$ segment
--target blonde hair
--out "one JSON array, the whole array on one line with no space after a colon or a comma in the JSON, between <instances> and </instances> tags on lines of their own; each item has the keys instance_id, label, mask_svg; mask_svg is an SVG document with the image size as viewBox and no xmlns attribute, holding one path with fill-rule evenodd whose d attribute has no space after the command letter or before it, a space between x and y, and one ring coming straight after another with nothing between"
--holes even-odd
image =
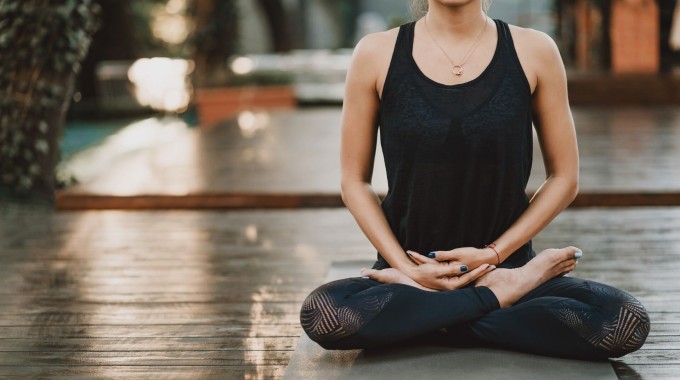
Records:
<instances>
[{"instance_id":1,"label":"blonde hair","mask_svg":"<svg viewBox=\"0 0 680 380\"><path fill-rule=\"evenodd\" d=\"M427 12L429 8L429 5L428 0L412 0L410 7L411 17L412 15L413 20L416 20L424 16Z\"/></svg>"},{"instance_id":2,"label":"blonde hair","mask_svg":"<svg viewBox=\"0 0 680 380\"><path fill-rule=\"evenodd\" d=\"M411 16L415 20L420 18L424 16L427 12L429 8L429 4L428 0L412 0L410 7ZM482 0L482 10L487 14L493 0Z\"/></svg>"}]
</instances>

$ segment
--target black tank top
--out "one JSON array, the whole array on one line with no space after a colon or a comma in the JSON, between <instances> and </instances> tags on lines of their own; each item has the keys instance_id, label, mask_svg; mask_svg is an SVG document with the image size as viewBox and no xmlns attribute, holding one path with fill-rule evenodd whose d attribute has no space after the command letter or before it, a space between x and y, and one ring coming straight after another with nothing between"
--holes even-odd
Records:
<instances>
[{"instance_id":1,"label":"black tank top","mask_svg":"<svg viewBox=\"0 0 680 380\"><path fill-rule=\"evenodd\" d=\"M392 231L403 248L425 254L434 250L449 250L460 247L481 247L492 242L508 229L528 207L529 201L525 191L532 165L532 135L531 90L516 53L508 25L502 20L494 19L498 33L496 49L491 62L477 78L462 84L447 85L432 80L419 69L412 55L415 21L401 24L383 89L379 112L380 139L387 173L388 192L381 205ZM530 240L512 254L500 267L519 267L535 255ZM378 251L375 269L387 268L389 264Z\"/></svg>"}]
</instances>

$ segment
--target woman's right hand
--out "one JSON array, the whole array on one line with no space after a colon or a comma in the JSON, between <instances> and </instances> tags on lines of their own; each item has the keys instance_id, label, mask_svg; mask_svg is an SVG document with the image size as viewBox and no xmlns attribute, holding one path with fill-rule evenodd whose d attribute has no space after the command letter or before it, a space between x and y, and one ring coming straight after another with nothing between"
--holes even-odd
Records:
<instances>
[{"instance_id":1,"label":"woman's right hand","mask_svg":"<svg viewBox=\"0 0 680 380\"><path fill-rule=\"evenodd\" d=\"M452 290L461 288L471 283L482 276L496 268L494 265L484 264L471 271L463 273L460 270L460 266L453 262L448 265L443 265L438 261L427 258L428 262L420 263L414 260L415 266L409 266L402 269L403 273L419 284L427 288L439 290Z\"/></svg>"}]
</instances>

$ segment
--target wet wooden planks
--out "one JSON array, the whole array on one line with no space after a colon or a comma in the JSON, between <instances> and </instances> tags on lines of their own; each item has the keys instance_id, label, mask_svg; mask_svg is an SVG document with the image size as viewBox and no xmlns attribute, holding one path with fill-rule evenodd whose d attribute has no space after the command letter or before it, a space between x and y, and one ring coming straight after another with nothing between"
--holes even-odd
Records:
<instances>
[{"instance_id":1,"label":"wet wooden planks","mask_svg":"<svg viewBox=\"0 0 680 380\"><path fill-rule=\"evenodd\" d=\"M268 379L280 378L302 331L298 325L299 306L306 295L321 282L331 260L373 259L375 252L346 209L207 212L177 211L139 212L114 211L58 213L40 209L3 209L0 233L0 377L81 378L104 377L129 378L170 377ZM574 276L589 278L623 288L638 297L648 307L654 325L644 349L612 362L621 379L673 379L680 371L680 284L677 280L680 251L680 208L649 208L605 209L595 208L565 211L533 241L536 250L567 245L579 246L585 253Z\"/></svg>"},{"instance_id":2,"label":"wet wooden planks","mask_svg":"<svg viewBox=\"0 0 680 380\"><path fill-rule=\"evenodd\" d=\"M274 379L283 377L283 371L280 365L264 366L238 366L216 365L201 365L200 371L193 365L168 365L164 366L122 365L113 367L100 365L70 365L33 365L29 368L25 366L8 366L0 367L0 376L28 378L76 380L80 379L109 378L121 379L126 378L146 379L153 378L169 378L184 379L188 378L211 379Z\"/></svg>"}]
</instances>

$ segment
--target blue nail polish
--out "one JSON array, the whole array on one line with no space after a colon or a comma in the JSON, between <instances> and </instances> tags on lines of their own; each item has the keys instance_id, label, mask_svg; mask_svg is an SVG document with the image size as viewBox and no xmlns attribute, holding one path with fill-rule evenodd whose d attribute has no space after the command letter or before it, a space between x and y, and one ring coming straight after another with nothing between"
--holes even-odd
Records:
<instances>
[{"instance_id":1,"label":"blue nail polish","mask_svg":"<svg viewBox=\"0 0 680 380\"><path fill-rule=\"evenodd\" d=\"M464 272L468 270L468 267L466 265L462 265L464 266L461 266L460 270L462 271L460 272Z\"/></svg>"},{"instance_id":2,"label":"blue nail polish","mask_svg":"<svg viewBox=\"0 0 680 380\"><path fill-rule=\"evenodd\" d=\"M578 259L579 258L581 258L583 254L582 253L581 251L577 251L576 253L575 251L574 257Z\"/></svg>"},{"instance_id":3,"label":"blue nail polish","mask_svg":"<svg viewBox=\"0 0 680 380\"><path fill-rule=\"evenodd\" d=\"M436 257L436 253L434 252L429 252L427 255L427 257L434 259Z\"/></svg>"}]
</instances>

